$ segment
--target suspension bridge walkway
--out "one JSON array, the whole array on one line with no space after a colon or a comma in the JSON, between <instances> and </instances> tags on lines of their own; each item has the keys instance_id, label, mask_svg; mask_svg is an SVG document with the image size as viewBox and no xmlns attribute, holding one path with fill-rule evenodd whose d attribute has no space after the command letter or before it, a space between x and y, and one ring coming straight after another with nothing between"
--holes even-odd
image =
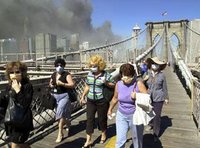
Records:
<instances>
[{"instance_id":1,"label":"suspension bridge walkway","mask_svg":"<svg viewBox=\"0 0 200 148\"><path fill-rule=\"evenodd\" d=\"M161 132L160 141L154 144L153 140L152 131L144 131L144 148L187 148L192 146L194 148L199 148L200 142L197 129L192 117L191 110L191 102L190 98L183 87L177 75L173 72L172 68L168 68L164 71L166 75L169 95L170 102L168 105L164 105L161 120ZM61 143L57 144L55 143L55 139L57 135L57 130L50 132L51 130L49 128L49 133L44 137L40 136L42 137L30 145L34 148L42 148L46 147L51 148L63 148L67 147L74 148L78 148L84 145L86 133L85 134L86 121L86 117L85 110L83 107L77 114L73 114L71 123L72 123L71 127L69 132L65 131L65 135L66 135L64 139ZM110 148L115 148L115 140L116 136L115 127L115 119L113 119L108 121L107 140L105 144L99 144L100 138L100 133L97 128L95 129L93 139L94 142L93 147L98 148L103 148L101 147ZM126 147L132 147L132 142L130 133L129 132Z\"/></svg>"},{"instance_id":2,"label":"suspension bridge walkway","mask_svg":"<svg viewBox=\"0 0 200 148\"><path fill-rule=\"evenodd\" d=\"M57 57L62 57L66 59L69 56L79 55L80 61L78 71L75 67L73 77L76 82L76 88L79 99L81 95L84 87L84 81L87 71L77 72L82 69L90 56L94 54L98 54L103 55L110 67L111 69L120 63L132 62L139 63L149 57L158 56L159 58L169 62L171 66L166 68L164 72L166 75L170 102L168 105L164 105L162 115L161 134L160 139L156 144L153 141L152 131L144 131L144 148L189 148L187 147L199 148L200 142L200 138L199 134L200 130L200 85L199 81L195 79L187 65L191 63L195 63L194 59L198 59L198 49L195 48L200 40L200 35L192 25L190 25L188 20L179 20L181 21L150 22L146 23L147 27L146 29L140 32L136 32L130 37L121 41L101 46L69 53L62 53L50 56L46 56L33 60L24 60L24 62L30 63L30 66L34 65L36 67L40 64L52 65L52 61ZM34 148L42 148L46 147L51 148L65 148L63 147L78 148L84 145L85 139L86 116L84 106L80 106L78 101L73 103L72 106L73 112L71 120L72 125L68 133L66 130L64 140L58 144L55 143L55 139L57 134L57 124L54 119L55 114L55 110L48 110L41 106L41 103L46 91L44 86L47 86L50 78L52 68L45 68L45 66L40 68L40 72L29 71L29 74L34 76L31 80L34 88L34 93L32 105L34 128L30 135L28 142ZM99 144L100 138L100 132L96 129L94 133L93 139L94 143L92 147L99 148L103 147L108 148L114 148L116 135L115 130L115 119L108 121L107 141L103 145ZM4 124L0 123L0 147L6 147ZM130 144L132 143L130 133L129 133L126 147L134 147ZM4 92L6 82L0 82L0 90ZM25 57L21 57L18 54L16 60L25 59ZM3 67L5 65L5 61L1 61ZM190 43L194 43L190 46L186 46ZM189 43L187 39L191 38ZM15 60L13 56L11 60ZM176 39L174 42L174 36Z\"/></svg>"}]
</instances>

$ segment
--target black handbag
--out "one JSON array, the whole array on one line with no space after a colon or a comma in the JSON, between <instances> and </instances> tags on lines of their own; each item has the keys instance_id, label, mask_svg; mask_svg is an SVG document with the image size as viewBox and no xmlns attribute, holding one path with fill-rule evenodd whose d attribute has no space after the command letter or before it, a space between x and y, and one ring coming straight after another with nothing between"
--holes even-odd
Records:
<instances>
[{"instance_id":1,"label":"black handbag","mask_svg":"<svg viewBox=\"0 0 200 148\"><path fill-rule=\"evenodd\" d=\"M0 108L0 123L4 120L5 114L5 109L1 107Z\"/></svg>"},{"instance_id":2,"label":"black handbag","mask_svg":"<svg viewBox=\"0 0 200 148\"><path fill-rule=\"evenodd\" d=\"M13 98L9 98L9 100L5 115L4 122L7 125L13 126L19 128L26 128L28 127L30 122L28 121L32 120L31 114L31 110L29 108L25 108L21 105L15 101L14 102Z\"/></svg>"},{"instance_id":3,"label":"black handbag","mask_svg":"<svg viewBox=\"0 0 200 148\"><path fill-rule=\"evenodd\" d=\"M73 102L77 101L78 97L77 92L75 88L70 89L68 91L69 99L72 103Z\"/></svg>"},{"instance_id":4,"label":"black handbag","mask_svg":"<svg viewBox=\"0 0 200 148\"><path fill-rule=\"evenodd\" d=\"M114 88L111 88L106 85L104 85L103 88L103 95L105 99L109 102L111 101L114 94Z\"/></svg>"},{"instance_id":5,"label":"black handbag","mask_svg":"<svg viewBox=\"0 0 200 148\"><path fill-rule=\"evenodd\" d=\"M43 95L41 103L41 106L45 108L45 109L49 109L53 110L56 106L56 100L52 93L51 89L49 88L46 89L46 94Z\"/></svg>"},{"instance_id":6,"label":"black handbag","mask_svg":"<svg viewBox=\"0 0 200 148\"><path fill-rule=\"evenodd\" d=\"M108 86L104 84L103 87L103 96L109 103L111 101L114 94L114 88L108 87ZM106 71L105 73L105 77L107 77Z\"/></svg>"}]
</instances>

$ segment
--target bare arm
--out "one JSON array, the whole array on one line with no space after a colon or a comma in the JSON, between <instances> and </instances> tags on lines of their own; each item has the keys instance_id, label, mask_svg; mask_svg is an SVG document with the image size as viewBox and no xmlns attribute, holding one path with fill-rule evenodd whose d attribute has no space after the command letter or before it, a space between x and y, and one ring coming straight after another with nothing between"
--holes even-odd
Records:
<instances>
[{"instance_id":1,"label":"bare arm","mask_svg":"<svg viewBox=\"0 0 200 148\"><path fill-rule=\"evenodd\" d=\"M115 87L114 95L110 103L109 110L108 108L108 113L106 114L111 115L112 113L112 111L115 106L118 102L118 87L116 84Z\"/></svg>"},{"instance_id":2,"label":"bare arm","mask_svg":"<svg viewBox=\"0 0 200 148\"><path fill-rule=\"evenodd\" d=\"M52 88L54 87L52 77L49 82L49 87Z\"/></svg>"},{"instance_id":3,"label":"bare arm","mask_svg":"<svg viewBox=\"0 0 200 148\"><path fill-rule=\"evenodd\" d=\"M115 87L115 83L111 82L106 82L105 85L107 85L109 87L114 88Z\"/></svg>"},{"instance_id":4,"label":"bare arm","mask_svg":"<svg viewBox=\"0 0 200 148\"><path fill-rule=\"evenodd\" d=\"M139 92L143 93L147 93L147 90L143 82L141 80L137 82L138 88L139 88Z\"/></svg>"},{"instance_id":5,"label":"bare arm","mask_svg":"<svg viewBox=\"0 0 200 148\"><path fill-rule=\"evenodd\" d=\"M58 86L62 86L66 88L74 88L75 84L72 78L71 74L68 74L66 77L66 79L67 83L62 82L59 80L57 80L57 84Z\"/></svg>"},{"instance_id":6,"label":"bare arm","mask_svg":"<svg viewBox=\"0 0 200 148\"><path fill-rule=\"evenodd\" d=\"M147 93L147 90L142 80L139 80L137 83L138 88L140 93ZM134 90L131 94L131 97L133 100L136 99L136 93Z\"/></svg>"},{"instance_id":7,"label":"bare arm","mask_svg":"<svg viewBox=\"0 0 200 148\"><path fill-rule=\"evenodd\" d=\"M89 87L90 89L89 84L88 86L85 82L85 87L83 93L81 97L80 102L82 104L86 103L85 97L88 93L89 91Z\"/></svg>"},{"instance_id":8,"label":"bare arm","mask_svg":"<svg viewBox=\"0 0 200 148\"><path fill-rule=\"evenodd\" d=\"M75 84L72 78L71 74L67 75L66 79L68 83L64 83L64 87L70 88L74 88L75 86Z\"/></svg>"}]
</instances>

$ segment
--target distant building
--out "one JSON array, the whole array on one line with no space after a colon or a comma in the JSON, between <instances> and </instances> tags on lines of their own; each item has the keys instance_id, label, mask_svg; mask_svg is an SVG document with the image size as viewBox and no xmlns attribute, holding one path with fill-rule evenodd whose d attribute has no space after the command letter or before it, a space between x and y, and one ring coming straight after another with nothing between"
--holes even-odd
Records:
<instances>
[{"instance_id":1,"label":"distant building","mask_svg":"<svg viewBox=\"0 0 200 148\"><path fill-rule=\"evenodd\" d=\"M31 59L35 59L36 48L35 47L35 38L29 38L28 41L29 45L28 43L29 54L30 52L30 57Z\"/></svg>"},{"instance_id":2,"label":"distant building","mask_svg":"<svg viewBox=\"0 0 200 148\"><path fill-rule=\"evenodd\" d=\"M74 51L80 50L79 49L79 34L73 34L71 35L70 44L70 48Z\"/></svg>"},{"instance_id":3,"label":"distant building","mask_svg":"<svg viewBox=\"0 0 200 148\"><path fill-rule=\"evenodd\" d=\"M1 57L1 61L17 60L16 53L18 53L19 52L17 43L16 39L12 38L8 38L10 39L0 39Z\"/></svg>"},{"instance_id":4,"label":"distant building","mask_svg":"<svg viewBox=\"0 0 200 148\"><path fill-rule=\"evenodd\" d=\"M24 39L19 40L18 42L19 52L18 56L18 60L25 60L30 59L29 46L29 40L24 38Z\"/></svg>"},{"instance_id":5,"label":"distant building","mask_svg":"<svg viewBox=\"0 0 200 148\"><path fill-rule=\"evenodd\" d=\"M22 39L18 42L19 46L19 52L22 53L29 53L29 49L27 48L29 48L28 43L29 45L28 41L30 40L26 39Z\"/></svg>"},{"instance_id":6,"label":"distant building","mask_svg":"<svg viewBox=\"0 0 200 148\"><path fill-rule=\"evenodd\" d=\"M83 50L85 50L89 49L89 42L83 42L82 44Z\"/></svg>"},{"instance_id":7,"label":"distant building","mask_svg":"<svg viewBox=\"0 0 200 148\"><path fill-rule=\"evenodd\" d=\"M69 44L70 42L68 38L58 38L57 41L57 52L69 52Z\"/></svg>"},{"instance_id":8,"label":"distant building","mask_svg":"<svg viewBox=\"0 0 200 148\"><path fill-rule=\"evenodd\" d=\"M35 54L35 43L34 38L32 38L17 40L13 38L8 38L10 39L2 39L0 40L1 52L1 60L4 61L22 60L24 60L33 59L33 58Z\"/></svg>"},{"instance_id":9,"label":"distant building","mask_svg":"<svg viewBox=\"0 0 200 148\"><path fill-rule=\"evenodd\" d=\"M79 34L72 34L70 38L69 51L70 52L74 52L79 50ZM80 55L78 54L74 54L70 56L67 56L67 60L72 61L80 61Z\"/></svg>"},{"instance_id":10,"label":"distant building","mask_svg":"<svg viewBox=\"0 0 200 148\"><path fill-rule=\"evenodd\" d=\"M49 56L55 52L57 51L57 42L56 38L57 39L56 35L50 34L51 33L46 34L42 33L40 33L36 35L35 38L35 50L37 57Z\"/></svg>"}]
</instances>

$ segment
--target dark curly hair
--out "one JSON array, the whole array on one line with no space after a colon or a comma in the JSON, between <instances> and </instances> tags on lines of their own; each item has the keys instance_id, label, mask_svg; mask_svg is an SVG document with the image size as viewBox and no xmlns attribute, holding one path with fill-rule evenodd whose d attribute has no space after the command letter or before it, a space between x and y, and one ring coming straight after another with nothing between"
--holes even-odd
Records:
<instances>
[{"instance_id":1,"label":"dark curly hair","mask_svg":"<svg viewBox=\"0 0 200 148\"><path fill-rule=\"evenodd\" d=\"M54 64L55 68L59 62L64 68L66 64L66 63L64 59L59 58L55 60Z\"/></svg>"},{"instance_id":2,"label":"dark curly hair","mask_svg":"<svg viewBox=\"0 0 200 148\"><path fill-rule=\"evenodd\" d=\"M121 65L120 68L120 75L123 76L121 75L128 76L132 76L132 78L135 74L135 71L134 66L128 63Z\"/></svg>"}]
</instances>

